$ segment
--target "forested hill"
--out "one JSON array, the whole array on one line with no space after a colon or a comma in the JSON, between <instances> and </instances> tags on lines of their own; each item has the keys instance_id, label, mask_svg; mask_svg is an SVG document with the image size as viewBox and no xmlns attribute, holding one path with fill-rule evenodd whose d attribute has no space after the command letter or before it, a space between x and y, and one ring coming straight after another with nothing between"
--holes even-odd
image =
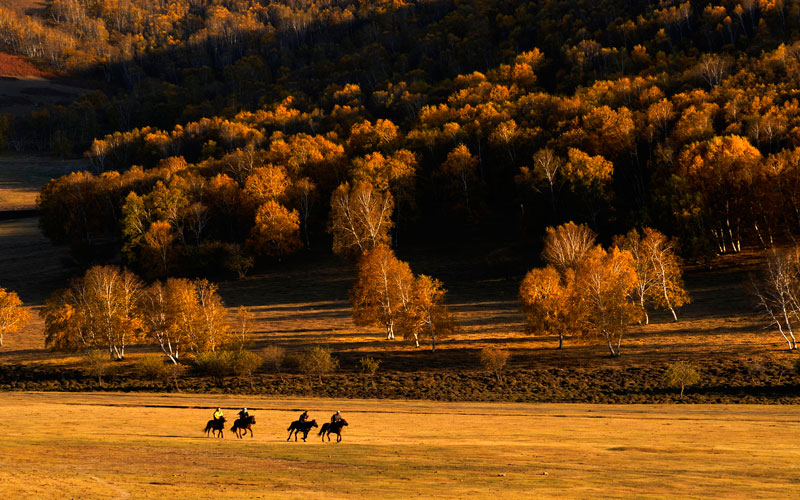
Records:
<instances>
[{"instance_id":1,"label":"forested hill","mask_svg":"<svg viewBox=\"0 0 800 500\"><path fill-rule=\"evenodd\" d=\"M127 260L154 275L189 271L226 261L232 269L249 257L278 258L309 246L329 245L326 229L332 193L353 193L389 200L396 239L482 229L494 235L540 234L542 227L568 220L587 222L604 236L644 223L680 238L685 254L700 258L796 235L800 226L800 112L796 87L800 73L800 1L653 2L573 1L268 2L256 0L52 0L44 8L0 9L0 39L7 49L69 76L105 81L106 90L86 94L71 105L38 111L29 117L4 119L7 144L52 150L65 156L87 151L96 171L55 180L42 193L43 226L53 241L71 244L76 254L91 254L98 243L117 245Z\"/></svg>"}]
</instances>

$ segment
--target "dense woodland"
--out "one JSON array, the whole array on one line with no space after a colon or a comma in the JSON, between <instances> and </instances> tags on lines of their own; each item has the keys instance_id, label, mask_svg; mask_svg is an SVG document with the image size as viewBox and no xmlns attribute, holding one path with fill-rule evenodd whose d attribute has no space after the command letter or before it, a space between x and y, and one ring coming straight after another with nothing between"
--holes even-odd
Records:
<instances>
[{"instance_id":1,"label":"dense woodland","mask_svg":"<svg viewBox=\"0 0 800 500\"><path fill-rule=\"evenodd\" d=\"M795 86L800 68L800 2L538 2L297 3L250 0L52 0L45 10L26 13L0 10L0 37L7 48L63 74L97 82L99 87L70 105L41 110L27 117L6 117L5 147L50 149L64 155L86 153L95 170L53 181L40 195L44 229L54 242L71 244L77 256L96 258L100 250L121 250L127 263L152 276L207 273L216 262L241 271L251 257L277 259L308 246L327 246L331 194L343 185L366 182L392 199L393 243L441 233L468 235L479 229L492 237L541 236L544 227L571 220L587 223L605 239L639 225L652 225L680 239L684 255L700 260L750 244L766 246L795 236L800 228L800 109Z\"/></svg>"}]
</instances>

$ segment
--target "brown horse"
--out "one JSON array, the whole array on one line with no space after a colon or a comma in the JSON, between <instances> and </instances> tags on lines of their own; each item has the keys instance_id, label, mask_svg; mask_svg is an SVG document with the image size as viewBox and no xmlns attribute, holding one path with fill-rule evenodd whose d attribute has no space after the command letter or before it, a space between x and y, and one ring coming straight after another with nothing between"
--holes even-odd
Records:
<instances>
[{"instance_id":1,"label":"brown horse","mask_svg":"<svg viewBox=\"0 0 800 500\"><path fill-rule=\"evenodd\" d=\"M224 416L219 419L215 419L209 420L205 428L205 432L207 437L208 437L210 433L216 437L223 438L224 425L226 420Z\"/></svg>"},{"instance_id":2,"label":"brown horse","mask_svg":"<svg viewBox=\"0 0 800 500\"><path fill-rule=\"evenodd\" d=\"M246 431L250 431L251 438L253 436L252 425L256 424L255 417L252 415L245 418L239 418L235 420L231 430L236 434L237 438L241 438L248 433Z\"/></svg>"},{"instance_id":3,"label":"brown horse","mask_svg":"<svg viewBox=\"0 0 800 500\"><path fill-rule=\"evenodd\" d=\"M291 439L293 432L295 437L295 441L297 441L297 436L298 432L303 432L302 440L305 442L309 432L310 432L311 428L318 427L316 420L301 422L299 420L292 422L288 429L289 435L287 438L287 442Z\"/></svg>"},{"instance_id":4,"label":"brown horse","mask_svg":"<svg viewBox=\"0 0 800 500\"><path fill-rule=\"evenodd\" d=\"M318 435L323 437L322 438L323 443L326 435L330 442L330 434L333 433L337 435L336 443L340 442L342 438L341 433L343 427L349 424L343 419L342 419L332 423L324 423L319 432Z\"/></svg>"}]
</instances>

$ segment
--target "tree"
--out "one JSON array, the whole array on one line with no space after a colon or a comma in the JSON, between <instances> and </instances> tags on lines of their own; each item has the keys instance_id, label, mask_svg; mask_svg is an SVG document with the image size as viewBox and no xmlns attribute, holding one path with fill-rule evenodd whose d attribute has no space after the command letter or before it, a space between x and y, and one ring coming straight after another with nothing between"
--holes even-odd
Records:
<instances>
[{"instance_id":1,"label":"tree","mask_svg":"<svg viewBox=\"0 0 800 500\"><path fill-rule=\"evenodd\" d=\"M628 232L624 237L618 236L614 240L616 246L631 253L633 257L637 278L637 282L634 294L644 314L645 324L649 324L649 317L647 313L647 305L652 304L658 307L665 307L671 311L674 321L678 321L675 309L689 302L689 298L682 281L682 273L679 261L675 251L675 242L653 228L644 228L642 235L635 229Z\"/></svg>"},{"instance_id":2,"label":"tree","mask_svg":"<svg viewBox=\"0 0 800 500\"><path fill-rule=\"evenodd\" d=\"M669 239L657 230L650 228L644 228L644 235L642 242L645 252L651 263L652 268L657 281L657 294L654 289L652 301L658 307L666 307L672 312L674 322L678 320L675 309L689 303L690 298L683 284L682 275L679 259L676 253L676 245L675 240Z\"/></svg>"},{"instance_id":3,"label":"tree","mask_svg":"<svg viewBox=\"0 0 800 500\"><path fill-rule=\"evenodd\" d=\"M111 358L119 360L124 359L126 346L131 341L139 338L143 328L142 320L137 313L136 300L143 287L141 280L129 270L111 266L96 266L89 269L83 277L74 281L70 288L58 292L50 299L41 313L45 321L46 345L51 348L69 350L99 348L107 350Z\"/></svg>"},{"instance_id":4,"label":"tree","mask_svg":"<svg viewBox=\"0 0 800 500\"><path fill-rule=\"evenodd\" d=\"M395 338L395 325L402 317L411 300L414 277L408 264L396 258L391 249L385 245L379 245L360 258L358 266L358 277L350 293L350 299L353 306L352 315L355 324L359 326L380 326L385 328L387 339L391 340Z\"/></svg>"},{"instance_id":5,"label":"tree","mask_svg":"<svg viewBox=\"0 0 800 500\"><path fill-rule=\"evenodd\" d=\"M790 352L799 348L794 333L793 323L800 313L800 273L797 248L786 251L773 250L769 252L765 264L761 283L752 285L759 304L764 310L787 344Z\"/></svg>"},{"instance_id":6,"label":"tree","mask_svg":"<svg viewBox=\"0 0 800 500\"><path fill-rule=\"evenodd\" d=\"M545 234L542 256L548 263L552 265L562 274L568 269L575 269L593 246L595 242L596 234L585 225L576 225L572 221L554 228L548 227Z\"/></svg>"},{"instance_id":7,"label":"tree","mask_svg":"<svg viewBox=\"0 0 800 500\"><path fill-rule=\"evenodd\" d=\"M700 376L696 368L692 363L685 361L678 361L668 365L663 375L662 380L665 385L669 387L680 387L680 398L683 397L685 387L696 383L700 380Z\"/></svg>"},{"instance_id":8,"label":"tree","mask_svg":"<svg viewBox=\"0 0 800 500\"><path fill-rule=\"evenodd\" d=\"M359 182L352 187L346 182L336 189L331 198L331 207L329 229L333 236L333 252L348 257L357 257L381 245L389 242L389 231L393 224L391 218L394 204L391 194L378 192L369 182Z\"/></svg>"},{"instance_id":9,"label":"tree","mask_svg":"<svg viewBox=\"0 0 800 500\"><path fill-rule=\"evenodd\" d=\"M575 290L575 274L573 270L567 270L562 277L552 265L541 269L534 269L527 273L520 286L519 297L527 321L526 326L526 331L533 334L558 335L559 341L559 349L563 348L563 341L565 333L574 332L577 328L581 310Z\"/></svg>"},{"instance_id":10,"label":"tree","mask_svg":"<svg viewBox=\"0 0 800 500\"><path fill-rule=\"evenodd\" d=\"M629 325L639 317L641 311L629 298L636 285L636 274L633 258L629 252L615 248L607 251L598 246L590 251L582 262L576 274L579 278L578 288L581 304L584 308L581 320L581 330L586 335L600 336L607 344L612 357L619 357L621 340Z\"/></svg>"},{"instance_id":11,"label":"tree","mask_svg":"<svg viewBox=\"0 0 800 500\"><path fill-rule=\"evenodd\" d=\"M478 178L477 169L479 164L479 160L471 154L467 146L461 144L451 151L448 155L445 161L440 167L440 172L442 176L456 186L458 186L457 190L462 193L464 201L464 206L468 216L472 215L472 203L470 199L470 194L473 190Z\"/></svg>"},{"instance_id":12,"label":"tree","mask_svg":"<svg viewBox=\"0 0 800 500\"><path fill-rule=\"evenodd\" d=\"M399 326L405 338L413 338L416 347L420 346L420 339L431 338L432 353L435 351L437 337L442 338L454 332L456 328L456 324L444 302L446 291L440 281L426 275L420 275L414 279L410 298L403 307L399 322Z\"/></svg>"},{"instance_id":13,"label":"tree","mask_svg":"<svg viewBox=\"0 0 800 500\"><path fill-rule=\"evenodd\" d=\"M248 247L255 253L281 258L302 248L302 242L300 238L299 215L297 211L288 209L274 200L270 200L260 206L256 213L255 222L248 240Z\"/></svg>"},{"instance_id":14,"label":"tree","mask_svg":"<svg viewBox=\"0 0 800 500\"><path fill-rule=\"evenodd\" d=\"M27 308L23 307L23 303L15 292L0 288L0 347L3 346L4 335L16 332L27 325L30 319L30 312Z\"/></svg>"}]
</instances>

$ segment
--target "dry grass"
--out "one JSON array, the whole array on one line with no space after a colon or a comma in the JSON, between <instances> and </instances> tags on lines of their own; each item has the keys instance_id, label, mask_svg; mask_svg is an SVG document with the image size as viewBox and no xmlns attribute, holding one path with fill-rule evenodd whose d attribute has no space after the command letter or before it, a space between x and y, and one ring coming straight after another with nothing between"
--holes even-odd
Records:
<instances>
[{"instance_id":1,"label":"dry grass","mask_svg":"<svg viewBox=\"0 0 800 500\"><path fill-rule=\"evenodd\" d=\"M302 499L373 498L487 498L496 494L506 498L629 498L652 499L675 498L796 498L798 476L795 465L800 456L796 443L797 413L794 408L771 406L626 406L416 403L392 401L281 400L200 396L97 394L11 394L0 399L0 413L7 424L0 446L0 488L8 498L239 498ZM308 443L285 442L287 425L304 409L320 422L338 408L349 422L341 444L321 444L315 435ZM223 441L204 437L201 431L216 405L225 406L228 417L234 414L233 408L247 405L257 417L254 439L236 440L229 431Z\"/></svg>"},{"instance_id":2,"label":"dry grass","mask_svg":"<svg viewBox=\"0 0 800 500\"><path fill-rule=\"evenodd\" d=\"M46 156L38 156L27 154L2 154L0 158L0 211L32 209L36 207L36 197L43 186L52 179L62 176L74 171L84 170L88 168L88 162L84 160L61 160Z\"/></svg>"}]
</instances>

